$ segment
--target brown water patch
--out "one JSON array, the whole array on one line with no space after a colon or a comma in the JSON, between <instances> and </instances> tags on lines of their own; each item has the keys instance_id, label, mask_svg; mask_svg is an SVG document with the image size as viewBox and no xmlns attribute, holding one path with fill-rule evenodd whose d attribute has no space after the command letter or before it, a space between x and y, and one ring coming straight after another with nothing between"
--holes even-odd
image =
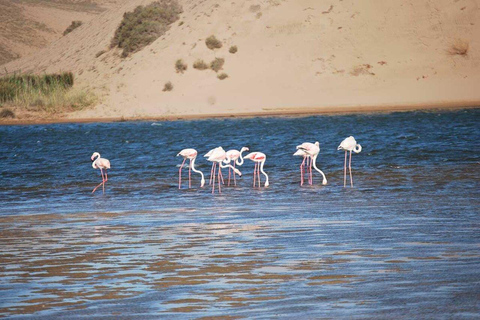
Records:
<instances>
[{"instance_id":1,"label":"brown water patch","mask_svg":"<svg viewBox=\"0 0 480 320\"><path fill-rule=\"evenodd\" d=\"M170 312L175 312L186 313L198 311L206 308L203 306L186 306L184 307L180 307L174 308L167 310Z\"/></svg>"},{"instance_id":2,"label":"brown water patch","mask_svg":"<svg viewBox=\"0 0 480 320\"><path fill-rule=\"evenodd\" d=\"M310 280L332 280L341 279L352 278L356 278L359 276L353 275L325 275L321 276L314 276L307 278Z\"/></svg>"},{"instance_id":3,"label":"brown water patch","mask_svg":"<svg viewBox=\"0 0 480 320\"><path fill-rule=\"evenodd\" d=\"M441 260L441 258L439 257L432 256L429 256L425 257L407 257L407 259L416 260Z\"/></svg>"},{"instance_id":4,"label":"brown water patch","mask_svg":"<svg viewBox=\"0 0 480 320\"><path fill-rule=\"evenodd\" d=\"M386 260L383 262L388 263L406 263L409 261L401 260Z\"/></svg>"}]
</instances>

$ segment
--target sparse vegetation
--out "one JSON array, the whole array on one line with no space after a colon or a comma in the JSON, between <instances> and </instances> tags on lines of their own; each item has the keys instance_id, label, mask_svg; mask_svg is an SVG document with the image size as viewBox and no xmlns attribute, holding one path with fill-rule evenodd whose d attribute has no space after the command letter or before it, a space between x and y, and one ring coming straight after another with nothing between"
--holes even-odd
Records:
<instances>
[{"instance_id":1,"label":"sparse vegetation","mask_svg":"<svg viewBox=\"0 0 480 320\"><path fill-rule=\"evenodd\" d=\"M182 59L178 59L175 64L175 68L177 73L182 73L187 70L187 64L184 63Z\"/></svg>"},{"instance_id":2,"label":"sparse vegetation","mask_svg":"<svg viewBox=\"0 0 480 320\"><path fill-rule=\"evenodd\" d=\"M469 49L469 42L465 40L461 39L456 39L450 46L447 51L448 54L453 55L467 56Z\"/></svg>"},{"instance_id":3,"label":"sparse vegetation","mask_svg":"<svg viewBox=\"0 0 480 320\"><path fill-rule=\"evenodd\" d=\"M131 53L137 52L154 41L165 33L169 28L171 24L178 20L182 12L182 8L176 0L160 0L152 3L146 6L137 6L134 11L125 13L122 21L116 31L111 43L111 47L118 47L123 49L122 57L126 57Z\"/></svg>"},{"instance_id":4,"label":"sparse vegetation","mask_svg":"<svg viewBox=\"0 0 480 320\"><path fill-rule=\"evenodd\" d=\"M209 68L209 67L203 60L199 59L195 61L193 65L193 68L200 70L205 70Z\"/></svg>"},{"instance_id":5,"label":"sparse vegetation","mask_svg":"<svg viewBox=\"0 0 480 320\"><path fill-rule=\"evenodd\" d=\"M171 91L173 89L173 85L170 81L166 83L165 83L164 87L162 91L166 92L167 91Z\"/></svg>"},{"instance_id":6,"label":"sparse vegetation","mask_svg":"<svg viewBox=\"0 0 480 320\"><path fill-rule=\"evenodd\" d=\"M222 46L222 42L217 39L214 35L211 35L211 36L207 38L205 42L207 47L212 50L221 48Z\"/></svg>"},{"instance_id":7,"label":"sparse vegetation","mask_svg":"<svg viewBox=\"0 0 480 320\"><path fill-rule=\"evenodd\" d=\"M67 28L63 33L64 36L71 32L75 29L81 26L82 25L82 21L72 21L72 22L68 28L67 26Z\"/></svg>"},{"instance_id":8,"label":"sparse vegetation","mask_svg":"<svg viewBox=\"0 0 480 320\"><path fill-rule=\"evenodd\" d=\"M97 58L104 54L106 51L107 50L102 50L98 52L97 52L95 56Z\"/></svg>"},{"instance_id":9,"label":"sparse vegetation","mask_svg":"<svg viewBox=\"0 0 480 320\"><path fill-rule=\"evenodd\" d=\"M230 53L235 54L238 50L237 46L231 46L229 50Z\"/></svg>"},{"instance_id":10,"label":"sparse vegetation","mask_svg":"<svg viewBox=\"0 0 480 320\"><path fill-rule=\"evenodd\" d=\"M7 108L4 108L4 110L3 108L1 112L0 110L0 118L4 119L5 118L13 118L15 117L15 113L11 110Z\"/></svg>"},{"instance_id":11,"label":"sparse vegetation","mask_svg":"<svg viewBox=\"0 0 480 320\"><path fill-rule=\"evenodd\" d=\"M223 58L216 58L215 60L211 62L210 67L210 68L216 72L217 72L222 69L223 66L225 61Z\"/></svg>"},{"instance_id":12,"label":"sparse vegetation","mask_svg":"<svg viewBox=\"0 0 480 320\"><path fill-rule=\"evenodd\" d=\"M223 80L229 77L228 76L226 73L222 73L218 75L217 78L221 80Z\"/></svg>"},{"instance_id":13,"label":"sparse vegetation","mask_svg":"<svg viewBox=\"0 0 480 320\"><path fill-rule=\"evenodd\" d=\"M14 75L0 78L0 101L6 105L18 107L23 107L31 111L36 111L55 112L69 110L77 110L92 104L95 100L95 96L86 91L72 89L74 78L72 72L68 72L60 74L30 75Z\"/></svg>"}]
</instances>

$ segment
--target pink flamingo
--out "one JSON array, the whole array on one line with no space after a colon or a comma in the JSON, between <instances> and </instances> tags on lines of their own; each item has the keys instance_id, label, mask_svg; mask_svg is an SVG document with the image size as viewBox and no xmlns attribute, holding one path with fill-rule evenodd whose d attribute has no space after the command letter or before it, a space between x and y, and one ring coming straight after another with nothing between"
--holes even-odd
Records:
<instances>
[{"instance_id":1,"label":"pink flamingo","mask_svg":"<svg viewBox=\"0 0 480 320\"><path fill-rule=\"evenodd\" d=\"M249 151L249 147L242 147L240 151L233 149L227 151L226 154L227 159L223 162L228 163L232 162L233 160L233 166L235 169L236 165L242 166L244 162L243 158L242 157L242 153L245 151ZM228 186L230 186L230 182L231 170L229 167ZM235 174L233 175L234 179L234 184L236 187L236 178ZM238 158L239 159L241 160L239 162Z\"/></svg>"},{"instance_id":2,"label":"pink flamingo","mask_svg":"<svg viewBox=\"0 0 480 320\"><path fill-rule=\"evenodd\" d=\"M213 173L212 192L213 195L215 188L215 165L217 162L219 166L218 171L218 183L219 193L221 193L221 184L220 180L222 179L223 180L221 172L221 169L229 167L229 168L233 169L234 173L238 174L240 177L242 174L239 170L228 164L229 165L223 165L222 162L223 162L227 159L225 150L221 147L217 147L210 152L208 153L210 154L207 160L213 162L212 169Z\"/></svg>"},{"instance_id":3,"label":"pink flamingo","mask_svg":"<svg viewBox=\"0 0 480 320\"><path fill-rule=\"evenodd\" d=\"M94 152L91 157L92 165L93 169L100 169L102 177L102 183L101 183L93 189L92 193L94 193L98 187L102 185L103 187L103 193L105 193L105 184L108 180L107 171L107 169L110 169L110 162L108 159L102 158L98 152ZM103 170L105 170L105 175L104 177Z\"/></svg>"},{"instance_id":4,"label":"pink flamingo","mask_svg":"<svg viewBox=\"0 0 480 320\"><path fill-rule=\"evenodd\" d=\"M179 190L181 187L181 172L184 164L187 159L191 160L190 161L189 166L189 188L191 188L191 171L202 174L201 175L201 183L200 187L203 187L205 182L203 173L195 168L194 166L197 155L198 154L196 150L191 148L187 148L180 151L177 155L177 156L181 156L184 158L182 163L179 169Z\"/></svg>"},{"instance_id":5,"label":"pink flamingo","mask_svg":"<svg viewBox=\"0 0 480 320\"><path fill-rule=\"evenodd\" d=\"M314 169L320 173L323 177L322 185L326 185L327 184L327 180L325 174L321 170L317 168L316 163L316 159L320 151L319 143L318 141L314 143L312 143L306 142L296 147L299 150L301 150L305 152L311 159L310 158L309 173L310 173L309 184L312 185L313 183L312 166L312 164Z\"/></svg>"},{"instance_id":6,"label":"pink flamingo","mask_svg":"<svg viewBox=\"0 0 480 320\"><path fill-rule=\"evenodd\" d=\"M361 145L357 143L353 136L349 136L348 138L344 139L338 147L337 150L344 150L345 152L344 173L344 187L346 187L346 171L347 155L347 151L351 152L350 153L349 164L349 171L350 175L351 187L353 187L353 180L351 168L351 163L352 151L356 153L361 153L362 149Z\"/></svg>"},{"instance_id":7,"label":"pink flamingo","mask_svg":"<svg viewBox=\"0 0 480 320\"><path fill-rule=\"evenodd\" d=\"M309 161L310 157L305 151L299 149L292 155L297 156L302 156L303 158L303 160L300 166L301 178L301 186L303 186L304 182L304 173L305 161L307 166L309 165Z\"/></svg>"},{"instance_id":8,"label":"pink flamingo","mask_svg":"<svg viewBox=\"0 0 480 320\"><path fill-rule=\"evenodd\" d=\"M253 183L253 187L255 187L255 185L256 175L258 178L258 186L261 187L260 180L260 172L265 175L266 179L264 186L264 187L268 187L269 185L269 178L267 174L263 171L264 164L266 160L266 156L264 153L260 152L254 152L247 154L244 158L244 159L248 159L253 161L254 162L255 162L254 174Z\"/></svg>"}]
</instances>

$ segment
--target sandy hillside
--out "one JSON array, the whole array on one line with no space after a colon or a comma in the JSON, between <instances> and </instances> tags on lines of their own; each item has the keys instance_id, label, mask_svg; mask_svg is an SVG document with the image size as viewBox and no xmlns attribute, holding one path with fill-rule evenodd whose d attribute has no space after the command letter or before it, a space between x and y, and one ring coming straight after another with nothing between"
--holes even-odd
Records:
<instances>
[{"instance_id":1,"label":"sandy hillside","mask_svg":"<svg viewBox=\"0 0 480 320\"><path fill-rule=\"evenodd\" d=\"M62 37L65 30L74 20L84 22L88 22L102 12L116 8L119 4L128 0L113 0L107 1L95 0L91 1L75 0L20 0L16 1L6 0L0 0L0 65L20 57L26 56L46 47L52 42Z\"/></svg>"},{"instance_id":2,"label":"sandy hillside","mask_svg":"<svg viewBox=\"0 0 480 320\"><path fill-rule=\"evenodd\" d=\"M188 0L181 1L184 11L179 21L173 25L166 35L133 56L121 60L118 50L107 49L124 12L151 1L134 0L96 15L76 31L55 41L45 49L4 65L10 71L53 72L71 70L77 75L77 86L93 88L101 102L94 108L69 115L76 118L105 117L156 117L182 115L293 112L311 110L345 110L411 106L437 106L480 105L480 0L365 0L361 1L347 0L259 0L226 2L213 0L196 1ZM229 77L220 81L212 70L198 71L191 66L196 59L203 59L208 63L216 57L225 58L223 70ZM449 49L460 38L470 45L466 56L448 54ZM204 39L213 34L223 42L223 47L214 51L207 49ZM175 72L174 64L178 58L188 63L188 69L182 74ZM171 92L161 91L168 80L175 86ZM238 46L238 53L228 53L231 45ZM108 50L103 56L95 57L101 50Z\"/></svg>"}]
</instances>

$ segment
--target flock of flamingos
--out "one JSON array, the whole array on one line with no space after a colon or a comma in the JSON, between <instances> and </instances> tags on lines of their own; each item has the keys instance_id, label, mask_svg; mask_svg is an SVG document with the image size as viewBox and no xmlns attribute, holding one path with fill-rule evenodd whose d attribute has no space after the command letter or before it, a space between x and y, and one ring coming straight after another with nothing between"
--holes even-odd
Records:
<instances>
[{"instance_id":1,"label":"flock of flamingos","mask_svg":"<svg viewBox=\"0 0 480 320\"><path fill-rule=\"evenodd\" d=\"M258 179L258 187L261 187L260 178L260 172L264 175L266 179L263 187L269 187L269 179L268 175L264 170L264 164L266 160L266 155L261 152L251 152L242 158L242 153L250 149L244 146L240 151L234 149L225 151L221 146L211 150L203 156L209 161L212 162L212 166L209 183L212 187L212 193L215 193L215 180L217 175L218 189L221 194L221 185L224 181L221 168L229 168L228 185L230 184L232 170L234 183L236 186L236 173L240 176L243 174L235 167L243 165L245 159L249 159L255 163L253 179L253 187L255 187ZM327 180L325 175L316 165L316 159L320 151L319 142L312 143L306 142L296 147L297 151L292 155L297 156L302 156L303 160L300 166L301 178L301 185L304 185L305 166L307 169L309 185L313 185L313 180L312 167L323 176L322 184L326 186ZM345 150L344 175L344 187L346 187L347 167L347 152L350 152L349 165L349 170L351 187L353 187L353 181L351 169L351 163L352 151L356 153L360 153L362 149L361 145L357 143L352 135L342 141L337 150ZM191 186L191 171L201 174L201 182L200 187L203 187L205 183L204 174L195 168L194 164L198 153L195 149L189 148L180 151L177 155L183 157L183 161L179 168L179 190L181 187L181 177L182 169L187 159L190 161L189 166L189 189ZM101 185L105 193L105 184L108 180L107 169L110 169L110 160L102 158L98 152L94 152L91 157L92 165L93 169L100 169L102 177L102 182L93 189L93 194Z\"/></svg>"}]
</instances>

